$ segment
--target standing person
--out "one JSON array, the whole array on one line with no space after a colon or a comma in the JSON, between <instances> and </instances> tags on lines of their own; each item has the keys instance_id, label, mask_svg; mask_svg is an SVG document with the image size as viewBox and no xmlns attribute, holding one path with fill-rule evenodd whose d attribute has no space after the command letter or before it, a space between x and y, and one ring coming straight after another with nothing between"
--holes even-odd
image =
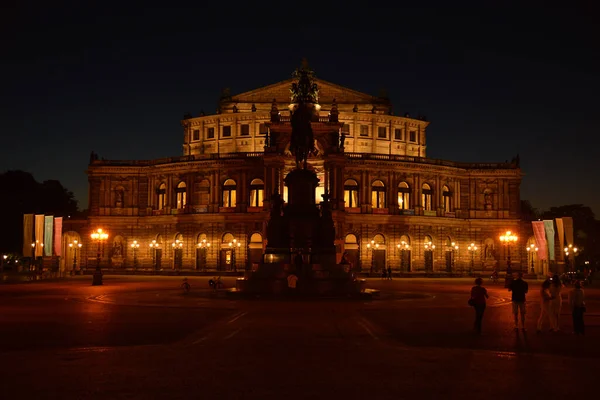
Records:
<instances>
[{"instance_id":1,"label":"standing person","mask_svg":"<svg viewBox=\"0 0 600 400\"><path fill-rule=\"evenodd\" d=\"M514 330L518 331L519 327L518 320L519 320L518 316L521 315L521 327L524 332L526 330L525 325L526 303L526 295L528 292L528 284L522 278L523 275L522 272L518 272L517 279L512 280L509 285L508 290L512 293L511 297L512 305L512 311L514 318Z\"/></svg>"},{"instance_id":2,"label":"standing person","mask_svg":"<svg viewBox=\"0 0 600 400\"><path fill-rule=\"evenodd\" d=\"M573 325L574 333L584 335L585 326L584 323L584 314L586 310L584 299L584 292L579 281L577 281L574 286L574 287L569 293L569 303L572 314Z\"/></svg>"},{"instance_id":3,"label":"standing person","mask_svg":"<svg viewBox=\"0 0 600 400\"><path fill-rule=\"evenodd\" d=\"M551 326L551 331L560 331L560 314L562 306L562 298L561 293L563 286L559 278L556 274L551 278L551 282L549 290L552 298L549 305L549 311Z\"/></svg>"},{"instance_id":4,"label":"standing person","mask_svg":"<svg viewBox=\"0 0 600 400\"><path fill-rule=\"evenodd\" d=\"M471 295L469 303L473 306L475 311L475 315L474 330L479 334L481 334L481 329L482 321L484 313L486 306L486 299L489 297L486 289L482 285L483 281L480 277L475 280L475 286L472 287L471 291Z\"/></svg>"},{"instance_id":5,"label":"standing person","mask_svg":"<svg viewBox=\"0 0 600 400\"><path fill-rule=\"evenodd\" d=\"M392 271L391 266L388 266L387 271L388 280L392 280Z\"/></svg>"},{"instance_id":6,"label":"standing person","mask_svg":"<svg viewBox=\"0 0 600 400\"><path fill-rule=\"evenodd\" d=\"M552 297L549 290L550 286L550 280L545 280L542 284L540 291L540 302L541 310L539 318L537 324L537 333L541 333L544 321L545 320L549 320L549 324L550 322L549 308Z\"/></svg>"}]
</instances>

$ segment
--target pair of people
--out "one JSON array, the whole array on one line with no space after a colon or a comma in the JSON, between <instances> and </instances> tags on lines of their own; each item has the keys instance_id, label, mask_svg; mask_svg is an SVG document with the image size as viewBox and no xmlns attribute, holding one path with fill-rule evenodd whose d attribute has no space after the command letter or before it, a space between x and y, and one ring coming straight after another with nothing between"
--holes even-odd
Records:
<instances>
[{"instance_id":1,"label":"pair of people","mask_svg":"<svg viewBox=\"0 0 600 400\"><path fill-rule=\"evenodd\" d=\"M522 273L519 272L516 280L512 278L507 289L512 292L512 310L514 317L514 329L518 331L519 327L518 321L521 314L521 326L523 331L525 331L526 295L528 292L528 284L522 278ZM469 302L474 308L475 314L474 330L480 335L483 316L486 308L486 301L489 297L486 289L482 285L483 281L480 277L475 280L475 285L471 290L471 296Z\"/></svg>"},{"instance_id":2,"label":"pair of people","mask_svg":"<svg viewBox=\"0 0 600 400\"><path fill-rule=\"evenodd\" d=\"M553 277L543 282L540 291L540 301L541 309L540 316L537 323L537 332L541 333L545 320L549 323L551 332L556 332L560 331L560 315L562 307L562 293L563 286L558 275L554 275Z\"/></svg>"}]
</instances>

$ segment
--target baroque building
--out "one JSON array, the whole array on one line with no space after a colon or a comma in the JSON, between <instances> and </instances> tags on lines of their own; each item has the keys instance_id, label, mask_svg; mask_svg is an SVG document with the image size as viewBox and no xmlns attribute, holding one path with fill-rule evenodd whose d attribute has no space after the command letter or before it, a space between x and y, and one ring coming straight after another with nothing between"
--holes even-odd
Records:
<instances>
[{"instance_id":1,"label":"baroque building","mask_svg":"<svg viewBox=\"0 0 600 400\"><path fill-rule=\"evenodd\" d=\"M514 265L524 264L519 246L503 247L498 237L507 230L521 232L519 218L521 173L518 158L509 163L467 163L427 158L427 130L429 123L425 118L393 114L389 98L372 96L319 79L313 78L318 114L311 122L315 150L308 159L308 167L318 175L317 205L327 191L330 200L336 231L337 260L345 253L354 270L374 273L389 265L397 273L458 273L505 267L511 256ZM266 245L266 228L272 195L280 192L287 201L286 175L296 164L290 150L291 119L294 111L291 95L298 79L294 78L233 96L224 91L215 115L186 115L181 122L183 130L183 155L146 161L104 160L92 154L87 172L89 179L89 216L86 224L65 233L66 240L83 241L84 266L94 267L99 259L103 267L165 270L238 271L259 263ZM105 244L90 240L90 234L99 227L110 235ZM67 253L66 266L71 265Z\"/></svg>"}]
</instances>

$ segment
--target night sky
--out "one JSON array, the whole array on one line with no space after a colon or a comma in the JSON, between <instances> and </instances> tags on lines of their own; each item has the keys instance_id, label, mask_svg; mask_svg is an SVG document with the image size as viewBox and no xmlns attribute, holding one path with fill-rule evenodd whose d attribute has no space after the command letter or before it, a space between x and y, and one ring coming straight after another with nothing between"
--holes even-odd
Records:
<instances>
[{"instance_id":1,"label":"night sky","mask_svg":"<svg viewBox=\"0 0 600 400\"><path fill-rule=\"evenodd\" d=\"M599 158L596 135L600 134L600 52L598 23L591 21L596 12L591 8L536 8L493 1L497 6L456 6L434 9L381 6L379 2L343 2L336 6L323 6L318 2L247 2L242 9L234 2L194 3L198 8L151 8L150 3L70 2L57 1L42 3L25 2L0 10L0 170L21 169L31 172L37 180L58 179L77 196L81 208L87 208L87 178L85 172L91 150L108 159L148 159L181 155L183 136L180 121L184 113L215 112L221 89L228 86L234 94L287 79L305 56L319 78L377 96L385 88L394 105L394 114L427 115L429 124L427 156L458 161L488 162L509 160L519 152L523 171L522 197L540 209L572 203L588 204L600 216Z\"/></svg>"}]
</instances>

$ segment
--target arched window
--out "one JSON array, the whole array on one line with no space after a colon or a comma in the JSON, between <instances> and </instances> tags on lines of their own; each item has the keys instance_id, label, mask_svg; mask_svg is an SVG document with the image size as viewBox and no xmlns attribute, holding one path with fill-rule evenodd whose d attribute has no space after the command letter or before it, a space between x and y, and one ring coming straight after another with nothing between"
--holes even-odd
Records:
<instances>
[{"instance_id":1,"label":"arched window","mask_svg":"<svg viewBox=\"0 0 600 400\"><path fill-rule=\"evenodd\" d=\"M177 209L182 209L186 206L187 202L187 191L185 182L181 182L177 185L176 190L176 203Z\"/></svg>"},{"instance_id":2,"label":"arched window","mask_svg":"<svg viewBox=\"0 0 600 400\"><path fill-rule=\"evenodd\" d=\"M409 185L405 182L401 182L398 186L398 205L399 209L405 210L410 209L411 205L410 204L410 189Z\"/></svg>"},{"instance_id":3,"label":"arched window","mask_svg":"<svg viewBox=\"0 0 600 400\"><path fill-rule=\"evenodd\" d=\"M157 207L160 211L166 207L166 185L165 183L161 183L158 188L157 191Z\"/></svg>"},{"instance_id":4,"label":"arched window","mask_svg":"<svg viewBox=\"0 0 600 400\"><path fill-rule=\"evenodd\" d=\"M260 179L252 179L250 186L250 202L249 207L262 207L263 203L264 186L264 182Z\"/></svg>"},{"instance_id":5,"label":"arched window","mask_svg":"<svg viewBox=\"0 0 600 400\"><path fill-rule=\"evenodd\" d=\"M381 234L376 234L373 239L376 244L384 245L385 243L385 237Z\"/></svg>"},{"instance_id":6,"label":"arched window","mask_svg":"<svg viewBox=\"0 0 600 400\"><path fill-rule=\"evenodd\" d=\"M373 182L372 187L372 208L386 208L386 192L384 183L380 180L378 180Z\"/></svg>"},{"instance_id":7,"label":"arched window","mask_svg":"<svg viewBox=\"0 0 600 400\"><path fill-rule=\"evenodd\" d=\"M452 212L452 194L450 191L449 187L445 185L443 188L442 192L443 198L444 212Z\"/></svg>"},{"instance_id":8,"label":"arched window","mask_svg":"<svg viewBox=\"0 0 600 400\"><path fill-rule=\"evenodd\" d=\"M358 201L358 191L359 189L357 181L352 179L347 179L344 184L344 195L345 207L351 208L359 206Z\"/></svg>"},{"instance_id":9,"label":"arched window","mask_svg":"<svg viewBox=\"0 0 600 400\"><path fill-rule=\"evenodd\" d=\"M424 210L427 211L431 211L433 207L432 203L433 191L430 186L426 183L422 185L422 205Z\"/></svg>"},{"instance_id":10,"label":"arched window","mask_svg":"<svg viewBox=\"0 0 600 400\"><path fill-rule=\"evenodd\" d=\"M236 203L236 190L237 186L235 181L231 179L227 179L223 185L223 199L222 203L223 207L235 207Z\"/></svg>"}]
</instances>

